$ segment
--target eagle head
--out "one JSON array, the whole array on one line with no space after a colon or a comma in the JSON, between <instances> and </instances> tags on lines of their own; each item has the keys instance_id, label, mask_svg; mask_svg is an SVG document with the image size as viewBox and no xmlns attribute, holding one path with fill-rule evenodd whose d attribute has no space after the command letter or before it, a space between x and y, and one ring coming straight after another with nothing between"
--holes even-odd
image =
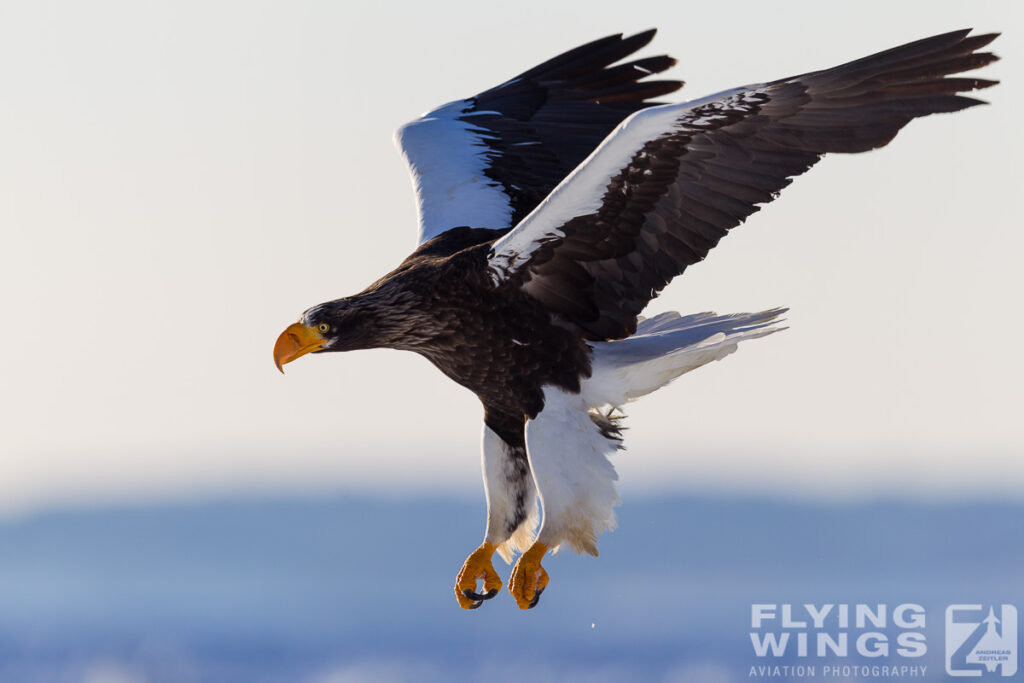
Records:
<instances>
[{"instance_id":1,"label":"eagle head","mask_svg":"<svg viewBox=\"0 0 1024 683\"><path fill-rule=\"evenodd\" d=\"M288 326L279 336L274 347L274 361L278 369L283 373L283 365L311 352L342 351L365 347L369 345L359 305L343 299L311 307L300 316L299 321Z\"/></svg>"}]
</instances>

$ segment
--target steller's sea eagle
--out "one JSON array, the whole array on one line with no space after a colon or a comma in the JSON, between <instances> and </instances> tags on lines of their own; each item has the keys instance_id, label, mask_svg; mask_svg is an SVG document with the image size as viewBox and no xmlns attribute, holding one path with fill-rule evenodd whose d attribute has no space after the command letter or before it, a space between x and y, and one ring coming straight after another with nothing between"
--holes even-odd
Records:
<instances>
[{"instance_id":1,"label":"steller's sea eagle","mask_svg":"<svg viewBox=\"0 0 1024 683\"><path fill-rule=\"evenodd\" d=\"M358 294L310 307L279 336L273 352L277 368L308 353L384 347L416 351L480 398L485 412L482 445L487 518L484 542L470 554L456 580L455 591L460 607L474 609L501 590L502 582L491 564L495 551L507 561L520 553L507 586L521 609L534 607L549 581L541 558L562 545L596 556L596 535L615 526L616 474L608 456L621 445L618 408L689 371L733 352L739 342L773 333L783 309L731 315L664 313L644 320L639 314L670 280L704 258L719 240L829 152L857 153L885 146L913 117L974 107L982 101L957 94L994 85L996 81L951 76L987 65L998 57L982 51L998 34L972 35L969 29L926 38L830 69L738 88L677 105L648 101L680 89L679 80L647 80L676 63L666 55L621 62L651 41L654 30L627 37L613 35L568 51L476 96L441 106L400 129L395 138L409 165L418 201L419 247L394 270Z\"/></svg>"}]
</instances>

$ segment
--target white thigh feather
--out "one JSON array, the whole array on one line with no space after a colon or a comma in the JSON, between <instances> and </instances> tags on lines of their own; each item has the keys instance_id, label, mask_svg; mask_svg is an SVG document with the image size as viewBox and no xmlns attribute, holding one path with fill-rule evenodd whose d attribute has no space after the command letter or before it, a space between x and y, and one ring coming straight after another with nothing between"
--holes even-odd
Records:
<instances>
[{"instance_id":1,"label":"white thigh feather","mask_svg":"<svg viewBox=\"0 0 1024 683\"><path fill-rule=\"evenodd\" d=\"M495 432L485 425L482 438L482 468L487 506L487 522L485 541L496 545L498 554L508 563L517 554L523 552L533 542L535 531L539 522L539 512L533 477L521 471L508 446ZM525 518L516 523L525 511Z\"/></svg>"},{"instance_id":2,"label":"white thigh feather","mask_svg":"<svg viewBox=\"0 0 1024 683\"><path fill-rule=\"evenodd\" d=\"M544 392L545 405L541 413L527 423L526 430L527 450L542 509L542 523L538 541L556 549L564 542L577 552L597 555L597 534L615 527L614 507L621 502L614 485L617 475L608 457L618 446L618 441L604 437L593 421L581 395L568 392L553 386L546 386Z\"/></svg>"}]
</instances>

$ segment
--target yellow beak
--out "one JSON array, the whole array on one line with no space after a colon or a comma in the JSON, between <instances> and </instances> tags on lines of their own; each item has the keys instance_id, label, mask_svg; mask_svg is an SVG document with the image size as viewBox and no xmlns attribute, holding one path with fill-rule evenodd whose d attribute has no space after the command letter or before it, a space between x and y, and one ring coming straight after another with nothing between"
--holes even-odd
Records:
<instances>
[{"instance_id":1,"label":"yellow beak","mask_svg":"<svg viewBox=\"0 0 1024 683\"><path fill-rule=\"evenodd\" d=\"M274 349L274 359L276 367L283 373L283 365L292 361L308 353L322 348L327 341L316 328L303 325L299 323L293 323L277 339Z\"/></svg>"}]
</instances>

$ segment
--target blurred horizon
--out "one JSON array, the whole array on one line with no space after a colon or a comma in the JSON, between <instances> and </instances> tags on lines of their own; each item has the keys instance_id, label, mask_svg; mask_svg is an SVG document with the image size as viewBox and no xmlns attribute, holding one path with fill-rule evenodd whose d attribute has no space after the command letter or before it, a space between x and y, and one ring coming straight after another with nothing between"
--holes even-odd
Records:
<instances>
[{"instance_id":1,"label":"blurred horizon","mask_svg":"<svg viewBox=\"0 0 1024 683\"><path fill-rule=\"evenodd\" d=\"M982 470L981 476L953 478L928 472L930 454L900 454L903 468L919 468L919 475L911 479L902 471L889 478L879 478L888 460L886 452L865 454L859 470L841 469L820 460L828 455L807 454L792 464L767 452L761 461L752 463L733 454L710 451L697 457L680 457L674 467L645 473L646 454L633 452L626 431L626 449L611 457L620 478L616 485L624 501L635 499L649 500L671 495L706 496L729 501L742 500L833 506L879 503L933 504L983 502L1024 503L1024 491L1017 479L1006 475L1022 468L1019 454L962 454L955 459L966 469ZM466 453L463 462L440 462L441 467L433 467L435 449L425 450L421 465L404 471L394 470L371 474L345 472L350 461L340 456L334 469L339 476L323 479L318 471L267 476L257 471L210 477L200 484L124 482L119 486L91 486L81 480L71 485L53 485L46 496L0 499L0 521L27 518L49 511L68 512L107 508L205 504L216 502L307 498L313 502L339 496L362 496L394 501L443 500L485 503L478 453ZM387 459L388 452L368 456Z\"/></svg>"}]
</instances>

